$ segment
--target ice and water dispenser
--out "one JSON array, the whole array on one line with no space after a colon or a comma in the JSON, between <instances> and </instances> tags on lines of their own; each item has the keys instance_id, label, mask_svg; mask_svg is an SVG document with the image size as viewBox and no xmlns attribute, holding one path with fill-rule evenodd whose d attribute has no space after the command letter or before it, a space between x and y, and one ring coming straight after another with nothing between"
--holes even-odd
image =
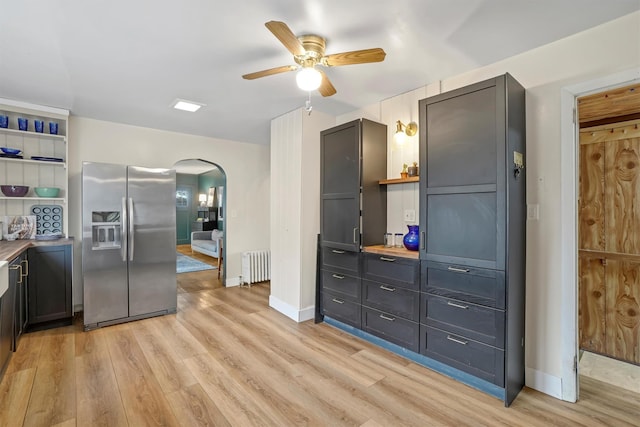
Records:
<instances>
[{"instance_id":1,"label":"ice and water dispenser","mask_svg":"<svg viewBox=\"0 0 640 427\"><path fill-rule=\"evenodd\" d=\"M94 250L107 249L117 249L121 248L121 215L119 211L92 211L92 247Z\"/></svg>"}]
</instances>

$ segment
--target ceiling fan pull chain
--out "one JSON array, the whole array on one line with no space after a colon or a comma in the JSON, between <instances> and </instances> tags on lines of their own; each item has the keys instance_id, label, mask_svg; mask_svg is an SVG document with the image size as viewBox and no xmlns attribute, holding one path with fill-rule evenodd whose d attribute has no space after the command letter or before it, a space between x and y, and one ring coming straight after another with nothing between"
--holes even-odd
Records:
<instances>
[{"instance_id":1,"label":"ceiling fan pull chain","mask_svg":"<svg viewBox=\"0 0 640 427\"><path fill-rule=\"evenodd\" d=\"M312 111L311 100L311 92L308 92L308 99L305 103L305 110L308 114L310 116Z\"/></svg>"}]
</instances>

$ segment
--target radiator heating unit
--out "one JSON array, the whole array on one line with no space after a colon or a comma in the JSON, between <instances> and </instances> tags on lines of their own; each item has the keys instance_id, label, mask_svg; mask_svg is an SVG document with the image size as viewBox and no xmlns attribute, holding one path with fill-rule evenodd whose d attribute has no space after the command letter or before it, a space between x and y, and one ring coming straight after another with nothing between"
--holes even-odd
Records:
<instances>
[{"instance_id":1,"label":"radiator heating unit","mask_svg":"<svg viewBox=\"0 0 640 427\"><path fill-rule=\"evenodd\" d=\"M270 280L270 252L267 250L260 250L256 251L248 251L242 253L242 276L239 284L249 284Z\"/></svg>"}]
</instances>

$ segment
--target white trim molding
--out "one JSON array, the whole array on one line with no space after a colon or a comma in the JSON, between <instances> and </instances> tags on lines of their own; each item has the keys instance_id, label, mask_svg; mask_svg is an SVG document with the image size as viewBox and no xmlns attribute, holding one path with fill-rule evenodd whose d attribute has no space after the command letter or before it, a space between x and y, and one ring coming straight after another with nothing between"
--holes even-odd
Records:
<instances>
[{"instance_id":1,"label":"white trim molding","mask_svg":"<svg viewBox=\"0 0 640 427\"><path fill-rule=\"evenodd\" d=\"M574 403L578 397L578 379L576 369L576 363L578 351L578 318L577 314L578 276L577 265L578 261L577 226L578 171L577 162L578 148L577 139L578 123L574 123L574 112L577 97L640 81L640 69L636 68L562 88L561 95L561 199L561 241L562 273L561 291L563 306L561 321L561 332L562 336L560 392L557 398ZM540 378L538 373L532 372L531 381L541 381L546 388L550 376L544 373L545 378ZM535 386L527 380L527 384L546 393L544 389ZM557 396L551 391L547 393ZM555 389L557 384L550 388Z\"/></svg>"}]
</instances>

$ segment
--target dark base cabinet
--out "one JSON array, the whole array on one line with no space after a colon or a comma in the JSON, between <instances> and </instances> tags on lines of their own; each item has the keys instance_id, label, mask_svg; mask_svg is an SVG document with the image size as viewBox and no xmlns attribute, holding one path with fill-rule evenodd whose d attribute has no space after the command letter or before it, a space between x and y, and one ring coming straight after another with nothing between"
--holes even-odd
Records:
<instances>
[{"instance_id":1,"label":"dark base cabinet","mask_svg":"<svg viewBox=\"0 0 640 427\"><path fill-rule=\"evenodd\" d=\"M414 352L419 352L419 324L411 321L404 318L363 306L362 309L362 329L371 334L408 349Z\"/></svg>"},{"instance_id":2,"label":"dark base cabinet","mask_svg":"<svg viewBox=\"0 0 640 427\"><path fill-rule=\"evenodd\" d=\"M13 333L14 294L14 287L10 282L8 290L0 297L0 379L1 379L10 359L12 351Z\"/></svg>"},{"instance_id":3,"label":"dark base cabinet","mask_svg":"<svg viewBox=\"0 0 640 427\"><path fill-rule=\"evenodd\" d=\"M420 352L426 356L468 373L474 376L490 382L500 387L504 387L504 350L499 349L467 338L432 327L420 325Z\"/></svg>"},{"instance_id":4,"label":"dark base cabinet","mask_svg":"<svg viewBox=\"0 0 640 427\"><path fill-rule=\"evenodd\" d=\"M60 245L56 246L36 246L28 249L29 269L28 292L28 316L29 330L44 329L72 323L73 312L72 301L72 245Z\"/></svg>"},{"instance_id":5,"label":"dark base cabinet","mask_svg":"<svg viewBox=\"0 0 640 427\"><path fill-rule=\"evenodd\" d=\"M22 334L26 332L28 324L28 298L27 294L28 272L28 268L27 251L24 251L11 262L12 271L9 273L14 277L11 277L10 282L15 284L15 290L14 299L15 303L14 310L14 328L12 348L14 352L17 350L18 344Z\"/></svg>"}]
</instances>

